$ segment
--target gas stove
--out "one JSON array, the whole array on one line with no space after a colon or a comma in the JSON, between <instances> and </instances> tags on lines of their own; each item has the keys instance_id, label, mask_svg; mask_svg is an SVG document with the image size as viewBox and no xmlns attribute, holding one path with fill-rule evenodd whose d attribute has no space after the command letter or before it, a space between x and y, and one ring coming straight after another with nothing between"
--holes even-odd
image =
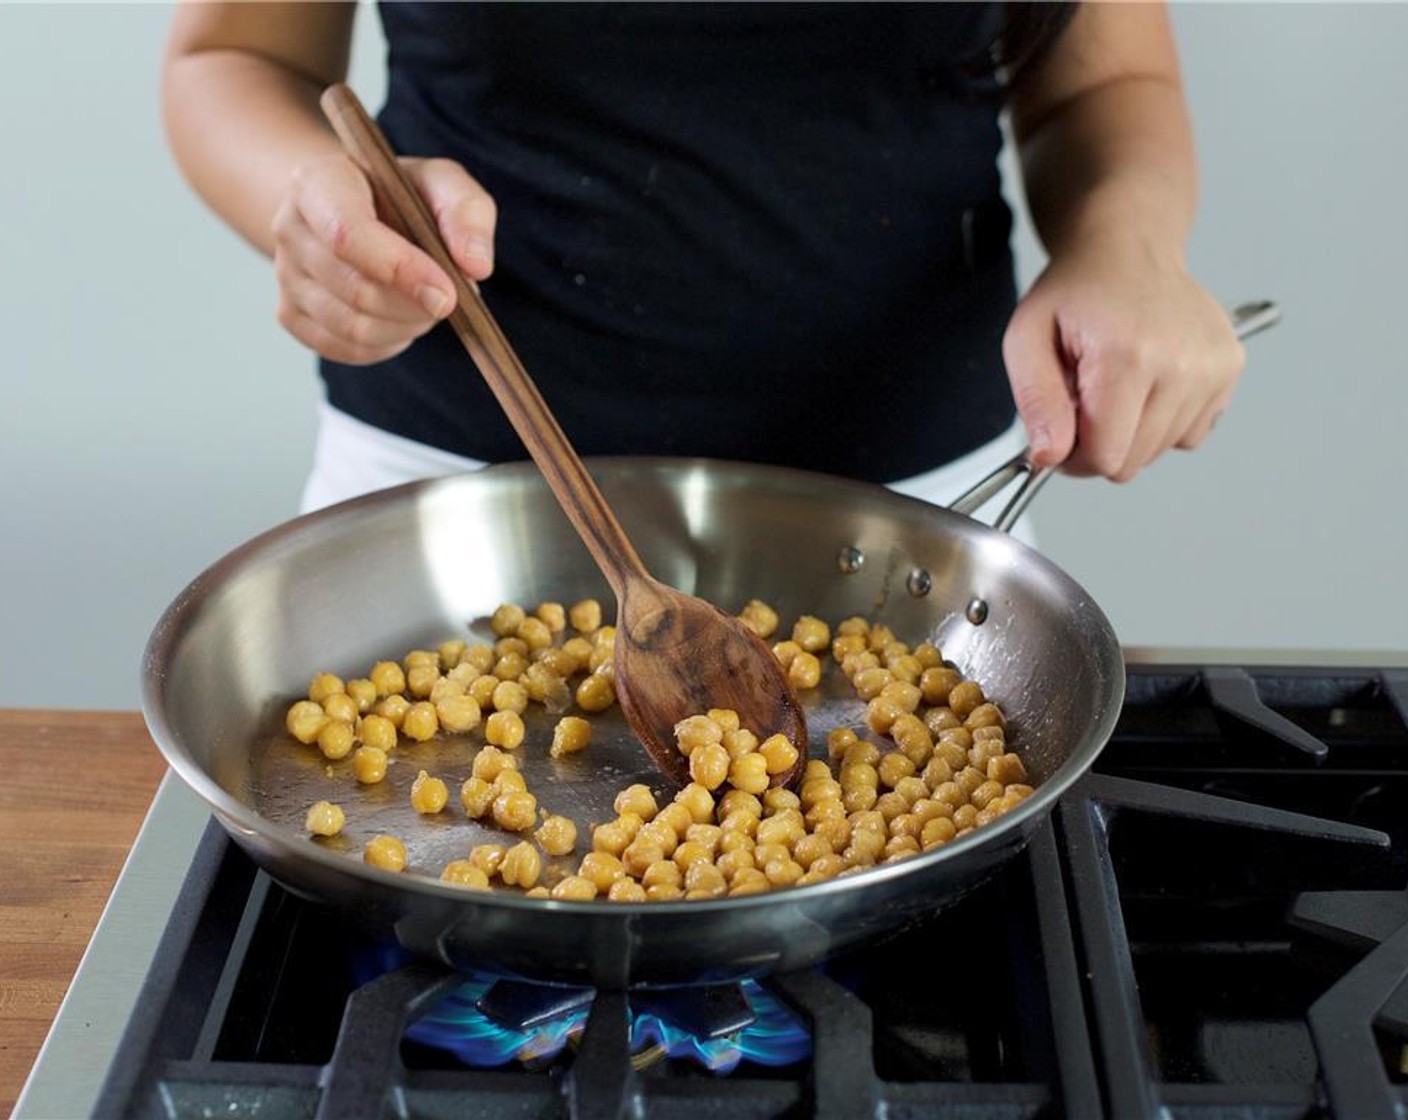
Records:
<instances>
[{"instance_id":1,"label":"gas stove","mask_svg":"<svg viewBox=\"0 0 1408 1120\"><path fill-rule=\"evenodd\" d=\"M448 972L371 941L330 912L273 884L167 780L15 1115L625 1117L1399 1117L1408 1105L1408 658L1321 658L1276 666L1270 656L1204 657L1128 650L1129 692L1112 742L1019 857L958 903L894 937L809 970L737 985L636 993L554 988ZM95 985L123 959L128 991L101 998ZM155 862L190 864L153 889Z\"/></svg>"}]
</instances>

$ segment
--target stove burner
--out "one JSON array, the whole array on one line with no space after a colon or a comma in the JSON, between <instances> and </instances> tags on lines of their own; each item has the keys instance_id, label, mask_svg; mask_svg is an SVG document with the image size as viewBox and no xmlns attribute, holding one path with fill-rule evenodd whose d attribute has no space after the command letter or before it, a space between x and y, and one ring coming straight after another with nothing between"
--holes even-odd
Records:
<instances>
[{"instance_id":1,"label":"stove burner","mask_svg":"<svg viewBox=\"0 0 1408 1120\"><path fill-rule=\"evenodd\" d=\"M703 989L645 993L630 996L629 1048L633 1067L639 1071L665 1058L686 1058L715 1073L729 1073L745 1060L767 1066L786 1066L805 1059L811 1052L810 1034L797 1016L757 982L747 981L710 999ZM591 1010L593 991L521 984L497 982L489 976L472 975L406 1029L405 1039L450 1053L470 1068L498 1067L516 1061L531 1069L550 1064L563 1050L578 1043ZM521 1023L504 1022L499 1015L520 1013L536 999L552 1007L547 1014L532 1009ZM708 1012L701 1013L707 1002L726 1003L725 1018L711 1022Z\"/></svg>"}]
</instances>

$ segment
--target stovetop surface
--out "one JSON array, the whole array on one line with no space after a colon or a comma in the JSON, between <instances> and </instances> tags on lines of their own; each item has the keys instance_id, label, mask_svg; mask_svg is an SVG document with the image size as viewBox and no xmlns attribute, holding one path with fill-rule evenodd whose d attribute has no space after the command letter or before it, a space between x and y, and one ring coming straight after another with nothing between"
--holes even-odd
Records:
<instances>
[{"instance_id":1,"label":"stovetop surface","mask_svg":"<svg viewBox=\"0 0 1408 1120\"><path fill-rule=\"evenodd\" d=\"M621 1116L1396 1117L1408 1102L1408 674L1405 670L1131 666L1128 699L1111 744L1021 855L965 899L891 940L843 955L814 970L766 979L755 990L709 993L710 1006L749 1010L799 1037L720 1041L734 1064L726 1074L705 1068L698 1044L662 1045L692 1013L624 993L599 993L534 1026L474 1016L493 979L453 976L370 942L329 911L285 893L212 827L203 844L99 1103L100 1113L142 1116ZM475 1068L437 1032L445 1023L488 1040L491 1068ZM495 1008L538 998L501 985Z\"/></svg>"}]
</instances>

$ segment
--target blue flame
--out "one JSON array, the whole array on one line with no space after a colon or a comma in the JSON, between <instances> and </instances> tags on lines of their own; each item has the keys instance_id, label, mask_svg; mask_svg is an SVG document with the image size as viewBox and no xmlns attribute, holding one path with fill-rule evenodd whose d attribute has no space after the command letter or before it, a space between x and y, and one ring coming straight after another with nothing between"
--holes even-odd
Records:
<instances>
[{"instance_id":1,"label":"blue flame","mask_svg":"<svg viewBox=\"0 0 1408 1120\"><path fill-rule=\"evenodd\" d=\"M473 976L407 1029L407 1039L450 1052L470 1067L480 1068L501 1066L514 1060L532 1064L553 1058L584 1031L590 1008L579 1008L529 1030L517 1030L497 1025L475 1006L492 985L492 978ZM801 1020L768 991L753 981L745 981L742 989L757 1019L737 1033L720 1039L700 1039L649 1013L631 1014L630 1050L634 1055L658 1044L670 1058L687 1058L716 1073L729 1073L745 1060L768 1066L790 1065L807 1057L811 1051L811 1037Z\"/></svg>"}]
</instances>

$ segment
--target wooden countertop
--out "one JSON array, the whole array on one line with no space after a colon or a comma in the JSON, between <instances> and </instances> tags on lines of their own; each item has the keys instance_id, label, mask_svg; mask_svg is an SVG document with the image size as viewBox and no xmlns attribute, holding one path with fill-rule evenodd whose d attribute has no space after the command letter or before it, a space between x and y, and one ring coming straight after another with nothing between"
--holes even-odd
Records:
<instances>
[{"instance_id":1,"label":"wooden countertop","mask_svg":"<svg viewBox=\"0 0 1408 1120\"><path fill-rule=\"evenodd\" d=\"M0 709L0 846L6 863L0 882L0 1116L9 1116L62 1000L166 767L138 713Z\"/></svg>"}]
</instances>

